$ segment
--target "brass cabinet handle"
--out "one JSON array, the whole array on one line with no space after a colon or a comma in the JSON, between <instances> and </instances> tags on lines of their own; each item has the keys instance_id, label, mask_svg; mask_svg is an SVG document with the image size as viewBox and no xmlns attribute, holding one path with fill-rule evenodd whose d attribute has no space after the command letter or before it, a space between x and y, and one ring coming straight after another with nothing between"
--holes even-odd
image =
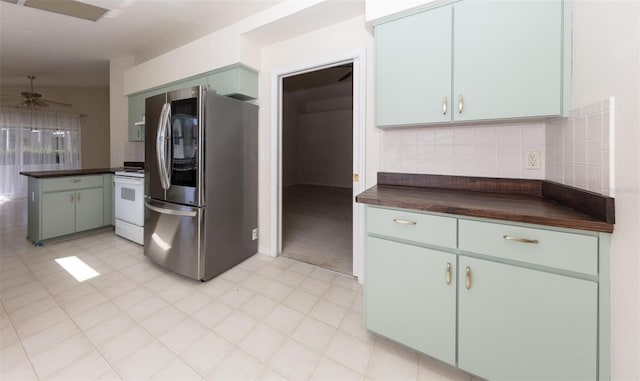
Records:
<instances>
[{"instance_id":1,"label":"brass cabinet handle","mask_svg":"<svg viewBox=\"0 0 640 381\"><path fill-rule=\"evenodd\" d=\"M442 107L443 111L443 115L446 115L447 113L447 97L444 97L443 100Z\"/></svg>"},{"instance_id":2,"label":"brass cabinet handle","mask_svg":"<svg viewBox=\"0 0 640 381\"><path fill-rule=\"evenodd\" d=\"M81 198L80 194L81 196L80 192L77 192L77 197L76 199L79 204L80 200L80 196Z\"/></svg>"},{"instance_id":3,"label":"brass cabinet handle","mask_svg":"<svg viewBox=\"0 0 640 381\"><path fill-rule=\"evenodd\" d=\"M398 224L405 225L416 225L417 223L413 221L398 219L394 219L393 222Z\"/></svg>"},{"instance_id":4,"label":"brass cabinet handle","mask_svg":"<svg viewBox=\"0 0 640 381\"><path fill-rule=\"evenodd\" d=\"M465 283L466 289L470 289L471 285L471 272L470 267L467 266L465 272L466 273L465 278Z\"/></svg>"},{"instance_id":5,"label":"brass cabinet handle","mask_svg":"<svg viewBox=\"0 0 640 381\"><path fill-rule=\"evenodd\" d=\"M81 182L81 179L72 179L68 181L71 183L77 183Z\"/></svg>"},{"instance_id":6,"label":"brass cabinet handle","mask_svg":"<svg viewBox=\"0 0 640 381\"><path fill-rule=\"evenodd\" d=\"M73 192L70 196L70 203L74 203L74 194Z\"/></svg>"},{"instance_id":7,"label":"brass cabinet handle","mask_svg":"<svg viewBox=\"0 0 640 381\"><path fill-rule=\"evenodd\" d=\"M451 283L451 263L447 263L446 276L446 283L449 284Z\"/></svg>"},{"instance_id":8,"label":"brass cabinet handle","mask_svg":"<svg viewBox=\"0 0 640 381\"><path fill-rule=\"evenodd\" d=\"M458 110L460 114L462 113L463 109L463 96L461 95L459 95L458 102Z\"/></svg>"},{"instance_id":9,"label":"brass cabinet handle","mask_svg":"<svg viewBox=\"0 0 640 381\"><path fill-rule=\"evenodd\" d=\"M518 237L506 235L503 235L503 239L516 242L525 243L537 244L540 242L537 240L533 239L529 239Z\"/></svg>"}]
</instances>

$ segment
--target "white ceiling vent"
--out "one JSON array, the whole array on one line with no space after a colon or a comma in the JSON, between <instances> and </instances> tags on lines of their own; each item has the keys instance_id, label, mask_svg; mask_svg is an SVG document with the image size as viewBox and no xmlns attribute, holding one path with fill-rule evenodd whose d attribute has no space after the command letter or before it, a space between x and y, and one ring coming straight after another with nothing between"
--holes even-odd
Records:
<instances>
[{"instance_id":1,"label":"white ceiling vent","mask_svg":"<svg viewBox=\"0 0 640 381\"><path fill-rule=\"evenodd\" d=\"M102 17L109 10L77 1L71 0L2 0L4 1L15 4L19 6L21 5L46 11L69 16L92 21L96 21Z\"/></svg>"}]
</instances>

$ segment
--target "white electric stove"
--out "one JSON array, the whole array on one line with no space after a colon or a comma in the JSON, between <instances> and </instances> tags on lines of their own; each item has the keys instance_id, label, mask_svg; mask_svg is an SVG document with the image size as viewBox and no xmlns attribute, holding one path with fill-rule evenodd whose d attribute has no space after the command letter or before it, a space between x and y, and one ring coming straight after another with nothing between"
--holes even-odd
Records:
<instances>
[{"instance_id":1,"label":"white electric stove","mask_svg":"<svg viewBox=\"0 0 640 381\"><path fill-rule=\"evenodd\" d=\"M143 244L144 222L144 170L140 168L126 168L121 171L115 172L114 182L115 186L115 233L120 236L142 245Z\"/></svg>"}]
</instances>

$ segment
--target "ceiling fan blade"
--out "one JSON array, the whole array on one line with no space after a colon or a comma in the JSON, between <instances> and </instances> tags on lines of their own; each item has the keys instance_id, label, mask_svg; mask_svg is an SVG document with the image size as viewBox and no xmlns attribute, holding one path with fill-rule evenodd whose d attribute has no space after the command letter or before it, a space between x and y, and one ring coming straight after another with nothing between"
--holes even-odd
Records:
<instances>
[{"instance_id":1,"label":"ceiling fan blade","mask_svg":"<svg viewBox=\"0 0 640 381\"><path fill-rule=\"evenodd\" d=\"M344 80L350 77L351 75L352 77L352 71L350 71L344 75L339 79L338 80L339 82Z\"/></svg>"},{"instance_id":2,"label":"ceiling fan blade","mask_svg":"<svg viewBox=\"0 0 640 381\"><path fill-rule=\"evenodd\" d=\"M3 95L0 95L1 97L10 98L19 99L23 99L23 97L21 96L7 95L1 94Z\"/></svg>"},{"instance_id":3,"label":"ceiling fan blade","mask_svg":"<svg viewBox=\"0 0 640 381\"><path fill-rule=\"evenodd\" d=\"M68 107L72 107L72 104L70 104L62 102L54 101L46 99L41 99L41 101L43 101L47 103L51 103L54 104Z\"/></svg>"}]
</instances>

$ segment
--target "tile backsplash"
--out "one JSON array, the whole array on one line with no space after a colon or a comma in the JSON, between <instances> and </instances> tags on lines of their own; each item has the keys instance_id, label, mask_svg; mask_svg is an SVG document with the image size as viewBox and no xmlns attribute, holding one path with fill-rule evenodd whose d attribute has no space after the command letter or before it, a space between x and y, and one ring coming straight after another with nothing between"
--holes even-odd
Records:
<instances>
[{"instance_id":1,"label":"tile backsplash","mask_svg":"<svg viewBox=\"0 0 640 381\"><path fill-rule=\"evenodd\" d=\"M381 141L381 171L390 172L457 175L468 176L538 179L545 179L545 143L545 122L531 123L426 127L403 129L384 129ZM524 169L525 152L540 152L541 169Z\"/></svg>"},{"instance_id":2,"label":"tile backsplash","mask_svg":"<svg viewBox=\"0 0 640 381\"><path fill-rule=\"evenodd\" d=\"M547 179L568 185L606 195L611 195L610 159L611 155L610 136L613 131L613 98L576 109L571 111L569 118L559 118L548 121L545 128L547 157L546 168Z\"/></svg>"},{"instance_id":3,"label":"tile backsplash","mask_svg":"<svg viewBox=\"0 0 640 381\"><path fill-rule=\"evenodd\" d=\"M131 161L144 162L145 155L144 154L145 147L144 146L144 142L130 141L126 141L124 149L125 153L124 157L124 161Z\"/></svg>"}]
</instances>

